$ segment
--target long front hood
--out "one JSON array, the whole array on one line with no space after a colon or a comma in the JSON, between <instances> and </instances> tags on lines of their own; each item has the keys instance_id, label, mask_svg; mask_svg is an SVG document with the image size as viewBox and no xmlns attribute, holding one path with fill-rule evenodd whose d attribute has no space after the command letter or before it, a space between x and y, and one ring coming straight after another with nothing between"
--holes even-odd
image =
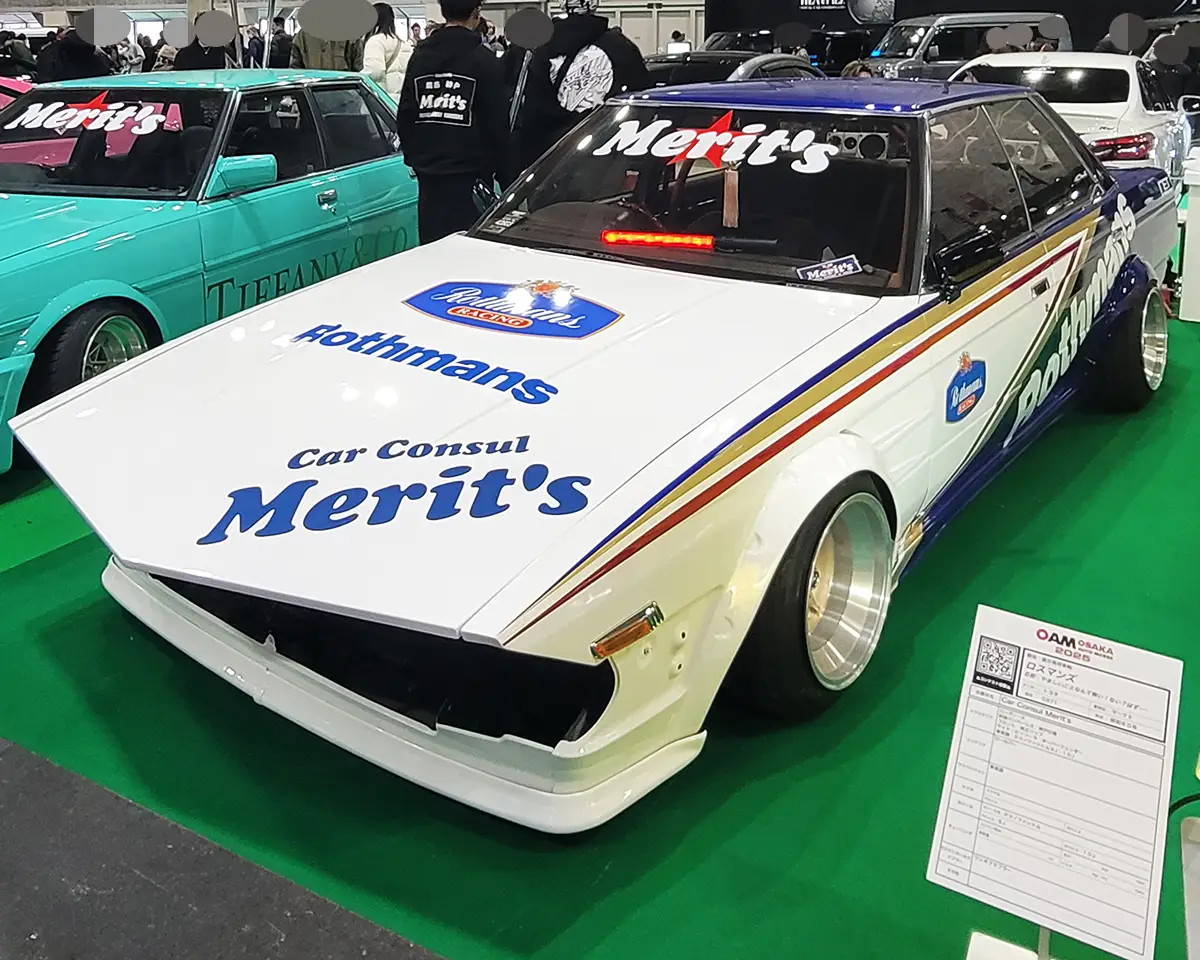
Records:
<instances>
[{"instance_id":1,"label":"long front hood","mask_svg":"<svg viewBox=\"0 0 1200 960\"><path fill-rule=\"evenodd\" d=\"M740 395L877 302L861 297L692 276L455 237L284 297L167 345L12 421L15 431L123 563L146 571L450 636L552 544L559 545L618 489L637 484L640 471ZM524 294L528 317L487 299L488 284L518 284L553 280ZM553 584L523 580L529 603Z\"/></svg>"}]
</instances>

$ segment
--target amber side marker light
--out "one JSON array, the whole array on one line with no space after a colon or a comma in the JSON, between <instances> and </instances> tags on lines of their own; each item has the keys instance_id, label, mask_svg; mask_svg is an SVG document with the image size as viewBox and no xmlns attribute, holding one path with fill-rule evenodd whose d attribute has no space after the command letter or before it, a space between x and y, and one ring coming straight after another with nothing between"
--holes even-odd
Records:
<instances>
[{"instance_id":1,"label":"amber side marker light","mask_svg":"<svg viewBox=\"0 0 1200 960\"><path fill-rule=\"evenodd\" d=\"M597 660L605 659L630 646L647 636L664 621L664 617L657 603L652 603L622 623L599 640L591 644L590 651Z\"/></svg>"},{"instance_id":2,"label":"amber side marker light","mask_svg":"<svg viewBox=\"0 0 1200 960\"><path fill-rule=\"evenodd\" d=\"M714 248L715 237L711 235L678 234L611 230L605 230L602 234L603 243L614 245L647 246L703 249L710 250Z\"/></svg>"}]
</instances>

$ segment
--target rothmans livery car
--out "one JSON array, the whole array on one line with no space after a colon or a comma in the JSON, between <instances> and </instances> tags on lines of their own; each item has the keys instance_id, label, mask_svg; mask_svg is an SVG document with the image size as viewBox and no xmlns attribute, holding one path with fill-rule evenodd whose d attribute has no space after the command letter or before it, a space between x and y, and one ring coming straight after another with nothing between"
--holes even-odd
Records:
<instances>
[{"instance_id":1,"label":"rothmans livery car","mask_svg":"<svg viewBox=\"0 0 1200 960\"><path fill-rule=\"evenodd\" d=\"M0 89L0 443L0 474L10 467L13 443L4 422L14 414L162 343L230 314L416 244L416 187L396 143L394 108L372 82L354 75L298 71L236 70L141 74L41 85L8 102Z\"/></svg>"},{"instance_id":2,"label":"rothmans livery car","mask_svg":"<svg viewBox=\"0 0 1200 960\"><path fill-rule=\"evenodd\" d=\"M579 832L609 819L698 756L712 699L728 683L748 705L794 720L828 709L868 668L898 577L975 492L1086 391L1115 410L1141 408L1161 385L1167 358L1167 322L1160 287L1176 221L1166 175L1157 170L1109 172L1037 95L1012 87L833 80L705 85L633 95L606 105L537 163L472 230L267 303L158 348L16 418L13 428L112 550L103 582L121 604L176 646L267 707L399 775L489 812L544 831Z\"/></svg>"}]
</instances>

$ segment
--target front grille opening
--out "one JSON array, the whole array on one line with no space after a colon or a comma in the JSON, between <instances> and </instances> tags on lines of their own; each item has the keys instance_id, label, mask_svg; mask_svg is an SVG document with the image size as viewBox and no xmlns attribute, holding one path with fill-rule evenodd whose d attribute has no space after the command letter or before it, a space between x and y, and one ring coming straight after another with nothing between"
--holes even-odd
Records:
<instances>
[{"instance_id":1,"label":"front grille opening","mask_svg":"<svg viewBox=\"0 0 1200 960\"><path fill-rule=\"evenodd\" d=\"M577 740L593 727L611 700L615 687L615 673L608 662L593 667L524 654L459 639L449 639L170 579L156 578L170 589L260 644L273 636L276 652L358 695L434 729L443 724L494 738L509 734L551 747L563 740Z\"/></svg>"}]
</instances>

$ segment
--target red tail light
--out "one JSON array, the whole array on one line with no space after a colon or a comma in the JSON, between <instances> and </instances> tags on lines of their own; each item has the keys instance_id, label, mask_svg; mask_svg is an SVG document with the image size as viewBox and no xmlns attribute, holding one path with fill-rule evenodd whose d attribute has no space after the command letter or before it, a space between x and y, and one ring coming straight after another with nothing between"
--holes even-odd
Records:
<instances>
[{"instance_id":1,"label":"red tail light","mask_svg":"<svg viewBox=\"0 0 1200 960\"><path fill-rule=\"evenodd\" d=\"M1151 133L1097 140L1091 144L1092 153L1103 162L1148 160L1155 146L1155 136Z\"/></svg>"},{"instance_id":2,"label":"red tail light","mask_svg":"<svg viewBox=\"0 0 1200 960\"><path fill-rule=\"evenodd\" d=\"M622 231L616 230L605 230L602 234L603 243L614 245L622 245L674 247L710 250L714 248L715 237L710 235L674 234L664 233Z\"/></svg>"}]
</instances>

